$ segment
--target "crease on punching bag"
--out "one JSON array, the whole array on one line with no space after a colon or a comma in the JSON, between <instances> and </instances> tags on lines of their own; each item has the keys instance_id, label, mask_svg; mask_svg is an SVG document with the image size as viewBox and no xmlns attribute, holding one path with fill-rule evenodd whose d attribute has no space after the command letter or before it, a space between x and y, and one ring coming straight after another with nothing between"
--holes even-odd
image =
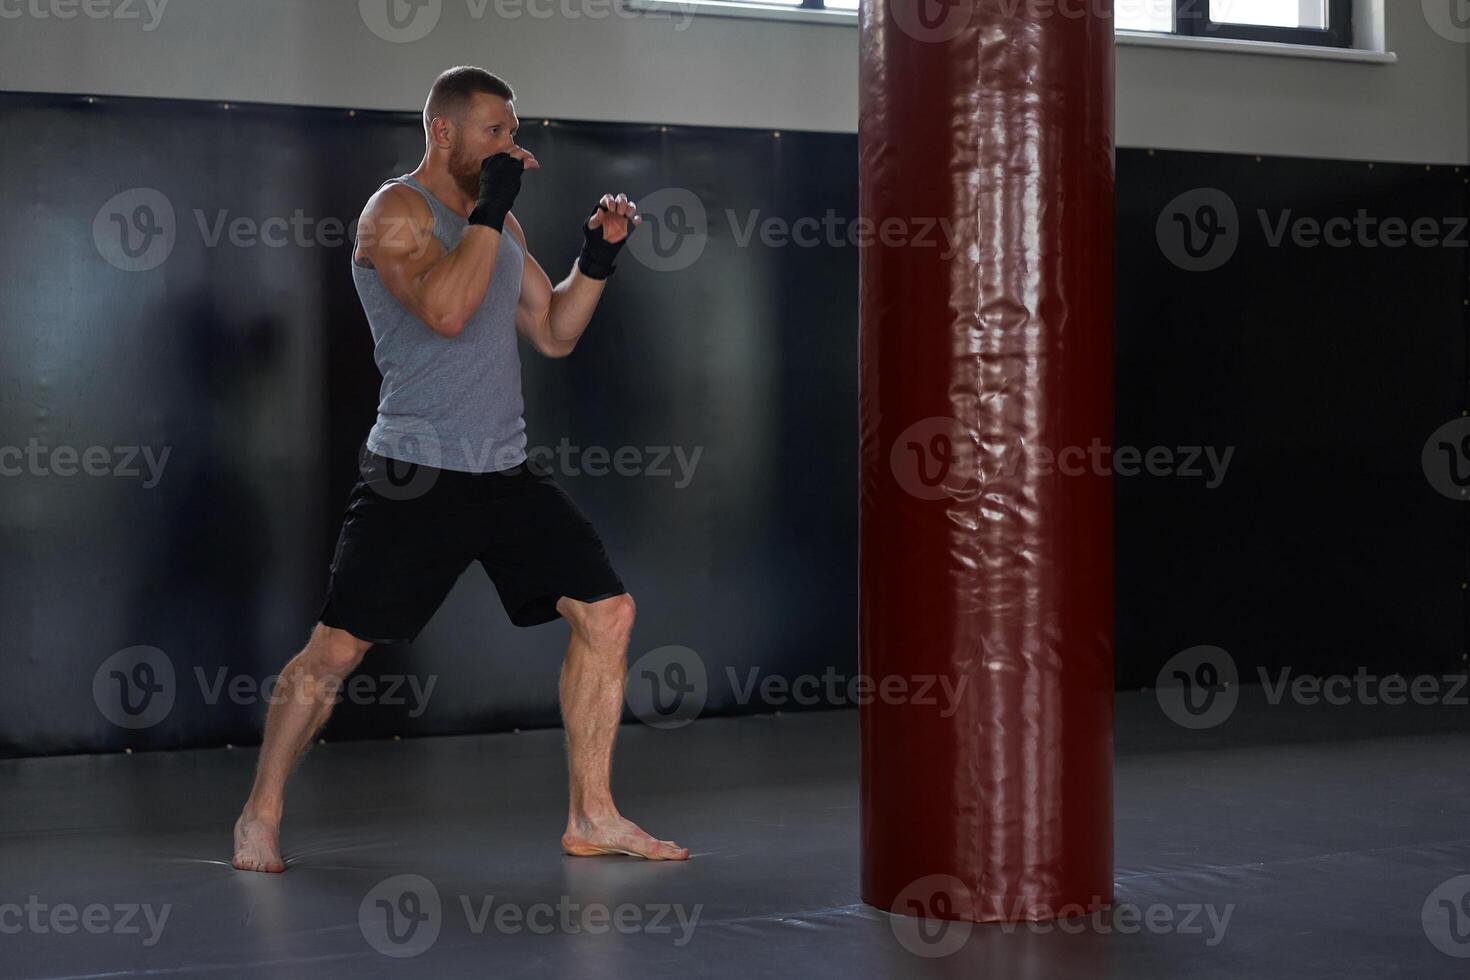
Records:
<instances>
[{"instance_id":1,"label":"crease on punching bag","mask_svg":"<svg viewBox=\"0 0 1470 980\"><path fill-rule=\"evenodd\" d=\"M1109 477L1086 468L1089 447L1112 442L1113 194L1113 23L1106 3L1090 3L1082 16L1057 16L1058 7L972 0L951 5L938 25L898 5L865 0L860 13L859 212L881 231L860 254L860 656L877 694L861 706L862 890L864 901L895 912L980 921L1050 918L1094 909L1112 899L1112 498ZM883 679L897 677L911 693L948 686L955 698L885 697ZM913 245L881 232L885 219L912 233ZM919 244L925 221L938 228L939 248Z\"/></svg>"}]
</instances>

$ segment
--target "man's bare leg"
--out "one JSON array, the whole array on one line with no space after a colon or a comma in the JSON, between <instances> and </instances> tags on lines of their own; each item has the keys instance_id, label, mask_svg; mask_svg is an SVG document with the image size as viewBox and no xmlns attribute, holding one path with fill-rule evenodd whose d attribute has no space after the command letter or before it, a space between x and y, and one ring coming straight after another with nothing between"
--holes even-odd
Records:
<instances>
[{"instance_id":1,"label":"man's bare leg","mask_svg":"<svg viewBox=\"0 0 1470 980\"><path fill-rule=\"evenodd\" d=\"M636 608L627 594L588 604L562 596L556 607L572 628L560 681L560 696L566 736L570 782L569 822L561 843L565 852L577 856L625 854L659 860L685 860L689 850L653 837L620 815L613 802L610 786L612 750L623 706L627 647Z\"/></svg>"},{"instance_id":2,"label":"man's bare leg","mask_svg":"<svg viewBox=\"0 0 1470 980\"><path fill-rule=\"evenodd\" d=\"M306 647L284 668L267 713L266 727L253 789L235 826L233 867L241 870L280 872L285 870L278 843L285 783L313 737L328 720L339 685L360 662L370 644L346 632L317 624Z\"/></svg>"}]
</instances>

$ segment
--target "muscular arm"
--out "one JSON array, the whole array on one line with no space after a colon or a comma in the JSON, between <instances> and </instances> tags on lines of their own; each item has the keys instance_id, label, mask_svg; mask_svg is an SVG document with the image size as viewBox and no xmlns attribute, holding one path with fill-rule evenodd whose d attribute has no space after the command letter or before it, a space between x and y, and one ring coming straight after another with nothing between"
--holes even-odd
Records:
<instances>
[{"instance_id":1,"label":"muscular arm","mask_svg":"<svg viewBox=\"0 0 1470 980\"><path fill-rule=\"evenodd\" d=\"M433 216L427 203L412 189L396 184L382 188L369 202L360 221L354 262L376 269L389 293L435 332L448 337L457 336L483 300L491 280L502 233L482 225L469 225L456 248L446 251L433 234Z\"/></svg>"},{"instance_id":2,"label":"muscular arm","mask_svg":"<svg viewBox=\"0 0 1470 980\"><path fill-rule=\"evenodd\" d=\"M593 279L583 275L574 262L570 273L555 286L527 248L524 231L513 215L507 215L506 230L515 236L525 255L525 264L516 318L517 329L539 352L548 357L565 357L571 352L590 322L607 280Z\"/></svg>"}]
</instances>

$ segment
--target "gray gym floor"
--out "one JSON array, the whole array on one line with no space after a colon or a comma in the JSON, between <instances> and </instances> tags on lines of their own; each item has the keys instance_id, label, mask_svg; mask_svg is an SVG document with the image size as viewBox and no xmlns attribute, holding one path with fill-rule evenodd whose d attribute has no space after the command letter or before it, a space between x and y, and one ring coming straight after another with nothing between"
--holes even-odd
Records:
<instances>
[{"instance_id":1,"label":"gray gym floor","mask_svg":"<svg viewBox=\"0 0 1470 980\"><path fill-rule=\"evenodd\" d=\"M742 977L778 976L1026 978L1465 977L1470 968L1470 877L1470 800L1465 708L1270 707L1248 693L1225 725L1192 732L1169 723L1150 694L1119 697L1115 914L1067 926L940 925L919 934L915 920L879 914L858 900L857 713L849 711L703 720L672 732L627 725L620 735L615 786L625 815L694 851L683 865L561 856L565 790L560 731L316 746L292 784L284 840L290 871L274 877L229 868L230 828L249 783L255 751L242 748L0 762L0 973L7 977L75 977L126 974L286 977Z\"/></svg>"}]
</instances>

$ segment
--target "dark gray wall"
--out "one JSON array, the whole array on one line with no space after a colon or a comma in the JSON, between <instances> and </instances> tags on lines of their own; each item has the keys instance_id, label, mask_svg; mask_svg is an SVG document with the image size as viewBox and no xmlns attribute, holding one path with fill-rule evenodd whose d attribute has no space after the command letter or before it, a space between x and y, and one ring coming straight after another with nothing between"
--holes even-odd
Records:
<instances>
[{"instance_id":1,"label":"dark gray wall","mask_svg":"<svg viewBox=\"0 0 1470 980\"><path fill-rule=\"evenodd\" d=\"M406 115L12 94L0 98L6 143L0 201L18 231L0 244L9 278L0 295L0 447L38 453L0 487L0 753L25 754L255 742L264 706L256 691L302 643L320 605L331 547L375 402L377 379L343 244L322 244L355 216L380 179L413 168L422 146L417 120ZM1222 483L1169 475L1118 478L1118 659L1120 685L1149 686L1170 656L1198 643L1225 647L1248 678L1258 668L1440 672L1459 669L1466 647L1467 507L1436 492L1420 461L1426 439L1466 407L1466 248L1271 248L1256 215L1446 217L1466 214L1465 176L1452 168L1120 151L1117 446L1235 449ZM654 191L683 187L709 217L703 253L694 262L625 256L588 335L570 360L547 362L523 347L530 442L701 455L687 487L670 475L562 475L563 483L598 525L641 610L631 658L671 645L693 649L709 672L705 713L801 707L738 695L730 680L855 672L856 248L738 241L751 218L855 217L855 145L846 135L523 121L523 141L543 161L516 205L534 255L559 279L575 257L578 223L603 191L624 189L667 218ZM337 711L328 738L493 730L557 724L556 683L565 627L511 628L479 568L472 568L415 645L370 653L359 694ZM1178 197L1203 186L1223 191L1239 213L1238 248L1216 271L1191 273L1170 261L1157 227ZM156 190L173 210L173 247L155 268L127 272L115 218L149 220L139 188ZM294 217L308 240L279 247L207 242L219 221ZM100 476L57 474L61 446L92 456ZM170 452L155 487L135 449Z\"/></svg>"},{"instance_id":2,"label":"dark gray wall","mask_svg":"<svg viewBox=\"0 0 1470 980\"><path fill-rule=\"evenodd\" d=\"M25 233L4 240L11 283L0 299L3 445L102 447L144 446L171 452L156 487L136 478L27 472L0 482L4 556L0 596L0 653L16 682L0 688L0 747L14 754L253 741L264 706L251 692L301 646L322 600L330 550L375 403L378 379L344 247L207 244L219 216L354 219L382 178L412 169L423 148L414 117L309 110L19 96L0 101L9 144L0 199ZM683 252L644 263L626 252L590 330L571 359L546 361L522 345L531 445L637 450L639 475L567 473L562 482L598 526L641 612L631 657L671 644L691 648L710 666L709 712L737 708L724 668L794 675L855 659L855 495L844 487L855 468L854 248L741 246L724 211L760 218L854 212L852 137L582 124L544 126L525 118L522 140L544 165L527 178L516 208L532 252L556 280L568 272L580 243L579 225L605 190L641 197L675 186L700 200L710 219L703 254L681 269ZM373 652L363 672L436 682L427 713L384 696L342 706L328 736L470 731L559 723L556 681L566 634L560 623L523 631L510 627L483 572L473 567L416 644ZM141 196L103 207L114 195L140 187L159 191L172 206L175 240L166 260L145 272L118 269L116 213L131 221ZM173 706L161 719L134 729L116 726L97 705L161 682L171 666ZM149 679L131 653L94 676L113 654L142 645L167 656ZM671 449L698 461L685 487ZM214 691L221 674L243 688Z\"/></svg>"}]
</instances>

